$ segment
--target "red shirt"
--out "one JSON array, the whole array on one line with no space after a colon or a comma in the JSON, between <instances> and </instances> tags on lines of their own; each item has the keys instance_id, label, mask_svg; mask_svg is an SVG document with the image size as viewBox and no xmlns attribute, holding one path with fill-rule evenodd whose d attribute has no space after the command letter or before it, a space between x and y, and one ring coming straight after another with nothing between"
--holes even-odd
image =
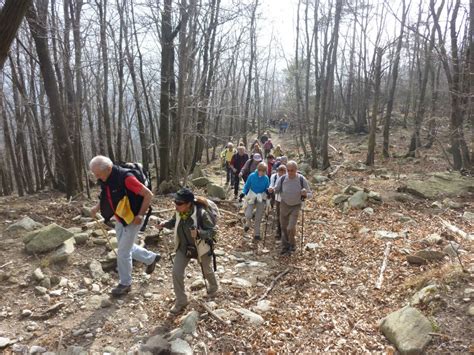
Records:
<instances>
[{"instance_id":1,"label":"red shirt","mask_svg":"<svg viewBox=\"0 0 474 355\"><path fill-rule=\"evenodd\" d=\"M137 194L143 189L144 185L134 176L127 176L125 179L125 187L130 191L135 194ZM112 209L113 210L115 211L115 206L113 206L112 197L111 199L110 189L108 185L106 187L106 192L107 198ZM117 221L120 221L119 216L115 215Z\"/></svg>"}]
</instances>

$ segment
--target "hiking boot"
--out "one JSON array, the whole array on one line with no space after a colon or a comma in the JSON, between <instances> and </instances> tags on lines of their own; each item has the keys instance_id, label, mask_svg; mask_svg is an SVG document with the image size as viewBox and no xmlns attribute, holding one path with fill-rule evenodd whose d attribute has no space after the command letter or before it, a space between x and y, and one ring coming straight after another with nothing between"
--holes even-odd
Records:
<instances>
[{"instance_id":1,"label":"hiking boot","mask_svg":"<svg viewBox=\"0 0 474 355\"><path fill-rule=\"evenodd\" d=\"M162 257L158 254L157 254L153 262L146 267L146 271L144 271L148 274L152 274L155 269L156 265L159 261L161 258Z\"/></svg>"},{"instance_id":2,"label":"hiking boot","mask_svg":"<svg viewBox=\"0 0 474 355\"><path fill-rule=\"evenodd\" d=\"M178 314L182 313L186 307L187 307L188 303L181 305L176 304L170 309L170 313L175 314L175 315Z\"/></svg>"},{"instance_id":3,"label":"hiking boot","mask_svg":"<svg viewBox=\"0 0 474 355\"><path fill-rule=\"evenodd\" d=\"M254 236L254 238L255 241L260 241L261 239L262 238L258 235Z\"/></svg>"},{"instance_id":4,"label":"hiking boot","mask_svg":"<svg viewBox=\"0 0 474 355\"><path fill-rule=\"evenodd\" d=\"M216 289L211 289L207 291L207 293L206 298L211 299L216 297L218 292L218 288L214 288Z\"/></svg>"},{"instance_id":5,"label":"hiking boot","mask_svg":"<svg viewBox=\"0 0 474 355\"><path fill-rule=\"evenodd\" d=\"M131 286L130 285L126 286L127 285L118 284L116 287L111 290L111 294L116 297L124 295L130 292L131 288Z\"/></svg>"}]
</instances>

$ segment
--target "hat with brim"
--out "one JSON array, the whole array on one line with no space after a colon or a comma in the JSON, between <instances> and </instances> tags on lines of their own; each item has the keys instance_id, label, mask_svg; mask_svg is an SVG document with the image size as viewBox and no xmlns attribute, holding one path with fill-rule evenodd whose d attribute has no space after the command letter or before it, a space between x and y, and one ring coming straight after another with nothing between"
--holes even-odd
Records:
<instances>
[{"instance_id":1,"label":"hat with brim","mask_svg":"<svg viewBox=\"0 0 474 355\"><path fill-rule=\"evenodd\" d=\"M262 158L260 154L259 153L255 153L253 156L253 160L258 161L262 161Z\"/></svg>"}]
</instances>

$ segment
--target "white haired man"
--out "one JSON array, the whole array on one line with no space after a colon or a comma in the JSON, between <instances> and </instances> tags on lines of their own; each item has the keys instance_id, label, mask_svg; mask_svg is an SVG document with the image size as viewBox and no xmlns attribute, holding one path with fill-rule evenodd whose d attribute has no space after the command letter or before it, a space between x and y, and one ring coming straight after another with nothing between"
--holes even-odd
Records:
<instances>
[{"instance_id":1,"label":"white haired man","mask_svg":"<svg viewBox=\"0 0 474 355\"><path fill-rule=\"evenodd\" d=\"M146 271L149 275L154 271L156 264L160 259L160 255L154 253L135 244L136 237L144 221L144 217L150 205L153 196L152 192L137 179L131 171L114 164L108 157L98 155L91 160L89 166L90 170L98 180L101 187L100 201L90 210L94 217L99 209L106 222L113 217L116 221L115 227L118 244L117 263L119 278L119 284L111 290L113 296L124 295L130 291L132 280L132 258L147 265Z\"/></svg>"},{"instance_id":2,"label":"white haired man","mask_svg":"<svg viewBox=\"0 0 474 355\"><path fill-rule=\"evenodd\" d=\"M287 165L287 174L279 178L275 187L273 188L269 188L269 191L280 195L280 222L282 234L282 246L281 255L289 255L296 250L296 243L295 239L296 233L296 228L299 212L302 206L302 202L307 198L313 197L312 196L309 185L305 177L297 172L297 163L294 161L289 161Z\"/></svg>"}]
</instances>

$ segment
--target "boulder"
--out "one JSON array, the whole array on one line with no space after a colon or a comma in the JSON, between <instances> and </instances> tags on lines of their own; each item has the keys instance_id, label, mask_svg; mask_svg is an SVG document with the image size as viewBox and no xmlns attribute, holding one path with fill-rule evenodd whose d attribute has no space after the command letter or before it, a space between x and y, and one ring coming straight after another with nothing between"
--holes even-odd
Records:
<instances>
[{"instance_id":1,"label":"boulder","mask_svg":"<svg viewBox=\"0 0 474 355\"><path fill-rule=\"evenodd\" d=\"M238 313L242 315L242 317L246 319L250 324L255 325L260 325L264 323L264 318L259 315L247 309L246 309L239 307L234 307L233 309Z\"/></svg>"},{"instance_id":2,"label":"boulder","mask_svg":"<svg viewBox=\"0 0 474 355\"><path fill-rule=\"evenodd\" d=\"M333 204L336 205L340 204L348 200L350 196L351 195L343 194L337 194L339 195L334 195L332 199Z\"/></svg>"},{"instance_id":3,"label":"boulder","mask_svg":"<svg viewBox=\"0 0 474 355\"><path fill-rule=\"evenodd\" d=\"M329 178L325 176L319 175L314 175L311 179L312 182L316 184L322 184L330 180L329 179Z\"/></svg>"},{"instance_id":4,"label":"boulder","mask_svg":"<svg viewBox=\"0 0 474 355\"><path fill-rule=\"evenodd\" d=\"M197 187L206 187L210 182L211 181L207 178L203 176L204 177L198 177L191 180L192 184Z\"/></svg>"},{"instance_id":5,"label":"boulder","mask_svg":"<svg viewBox=\"0 0 474 355\"><path fill-rule=\"evenodd\" d=\"M26 251L31 254L36 253L42 253L50 251L55 249L61 245L67 240L73 237L75 235L67 230L54 223L47 226L32 232L30 232L25 236L23 240L25 244Z\"/></svg>"},{"instance_id":6,"label":"boulder","mask_svg":"<svg viewBox=\"0 0 474 355\"><path fill-rule=\"evenodd\" d=\"M424 181L416 180L408 180L405 186L400 187L398 191L405 191L422 198L435 200L440 197L447 197L468 196L469 192L474 192L474 179L471 177L466 177L457 172L439 172L437 173L433 173L430 178Z\"/></svg>"},{"instance_id":7,"label":"boulder","mask_svg":"<svg viewBox=\"0 0 474 355\"><path fill-rule=\"evenodd\" d=\"M50 258L50 262L55 263L63 262L67 262L70 256L74 253L75 249L75 240L74 238L70 238L64 242L58 250L56 250Z\"/></svg>"},{"instance_id":8,"label":"boulder","mask_svg":"<svg viewBox=\"0 0 474 355\"><path fill-rule=\"evenodd\" d=\"M191 311L181 319L180 326L183 331L184 334L192 334L196 331L199 318L199 313L196 311Z\"/></svg>"},{"instance_id":9,"label":"boulder","mask_svg":"<svg viewBox=\"0 0 474 355\"><path fill-rule=\"evenodd\" d=\"M30 232L38 229L43 227L44 226L27 216L14 223L7 227L7 228L3 234L6 237L10 237L16 236L21 237Z\"/></svg>"},{"instance_id":10,"label":"boulder","mask_svg":"<svg viewBox=\"0 0 474 355\"><path fill-rule=\"evenodd\" d=\"M218 185L210 183L210 184L207 185L207 195L211 198L227 199L226 198L226 192L224 188Z\"/></svg>"},{"instance_id":11,"label":"boulder","mask_svg":"<svg viewBox=\"0 0 474 355\"><path fill-rule=\"evenodd\" d=\"M389 314L386 318L383 319L380 327L382 332L392 344L393 343L401 354L421 354L430 341L432 337L428 334L433 331L431 323L422 313L415 308L408 306Z\"/></svg>"},{"instance_id":12,"label":"boulder","mask_svg":"<svg viewBox=\"0 0 474 355\"><path fill-rule=\"evenodd\" d=\"M172 354L181 355L192 355L193 351L189 344L184 340L178 338L170 342L171 348L171 352Z\"/></svg>"},{"instance_id":13,"label":"boulder","mask_svg":"<svg viewBox=\"0 0 474 355\"><path fill-rule=\"evenodd\" d=\"M205 177L204 171L203 171L202 167L198 164L197 163L194 169L192 174L192 178L193 180L199 178Z\"/></svg>"},{"instance_id":14,"label":"boulder","mask_svg":"<svg viewBox=\"0 0 474 355\"><path fill-rule=\"evenodd\" d=\"M154 355L170 354L171 346L165 338L161 335L156 335L149 338L146 343L142 345L140 350L144 352L149 352Z\"/></svg>"},{"instance_id":15,"label":"boulder","mask_svg":"<svg viewBox=\"0 0 474 355\"><path fill-rule=\"evenodd\" d=\"M363 209L367 206L367 204L368 194L363 191L358 191L348 199L349 206L352 208Z\"/></svg>"},{"instance_id":16,"label":"boulder","mask_svg":"<svg viewBox=\"0 0 474 355\"><path fill-rule=\"evenodd\" d=\"M416 253L415 256L422 258L428 261L438 261L444 259L445 255L445 253L433 250L425 249L426 250L421 250Z\"/></svg>"}]
</instances>

